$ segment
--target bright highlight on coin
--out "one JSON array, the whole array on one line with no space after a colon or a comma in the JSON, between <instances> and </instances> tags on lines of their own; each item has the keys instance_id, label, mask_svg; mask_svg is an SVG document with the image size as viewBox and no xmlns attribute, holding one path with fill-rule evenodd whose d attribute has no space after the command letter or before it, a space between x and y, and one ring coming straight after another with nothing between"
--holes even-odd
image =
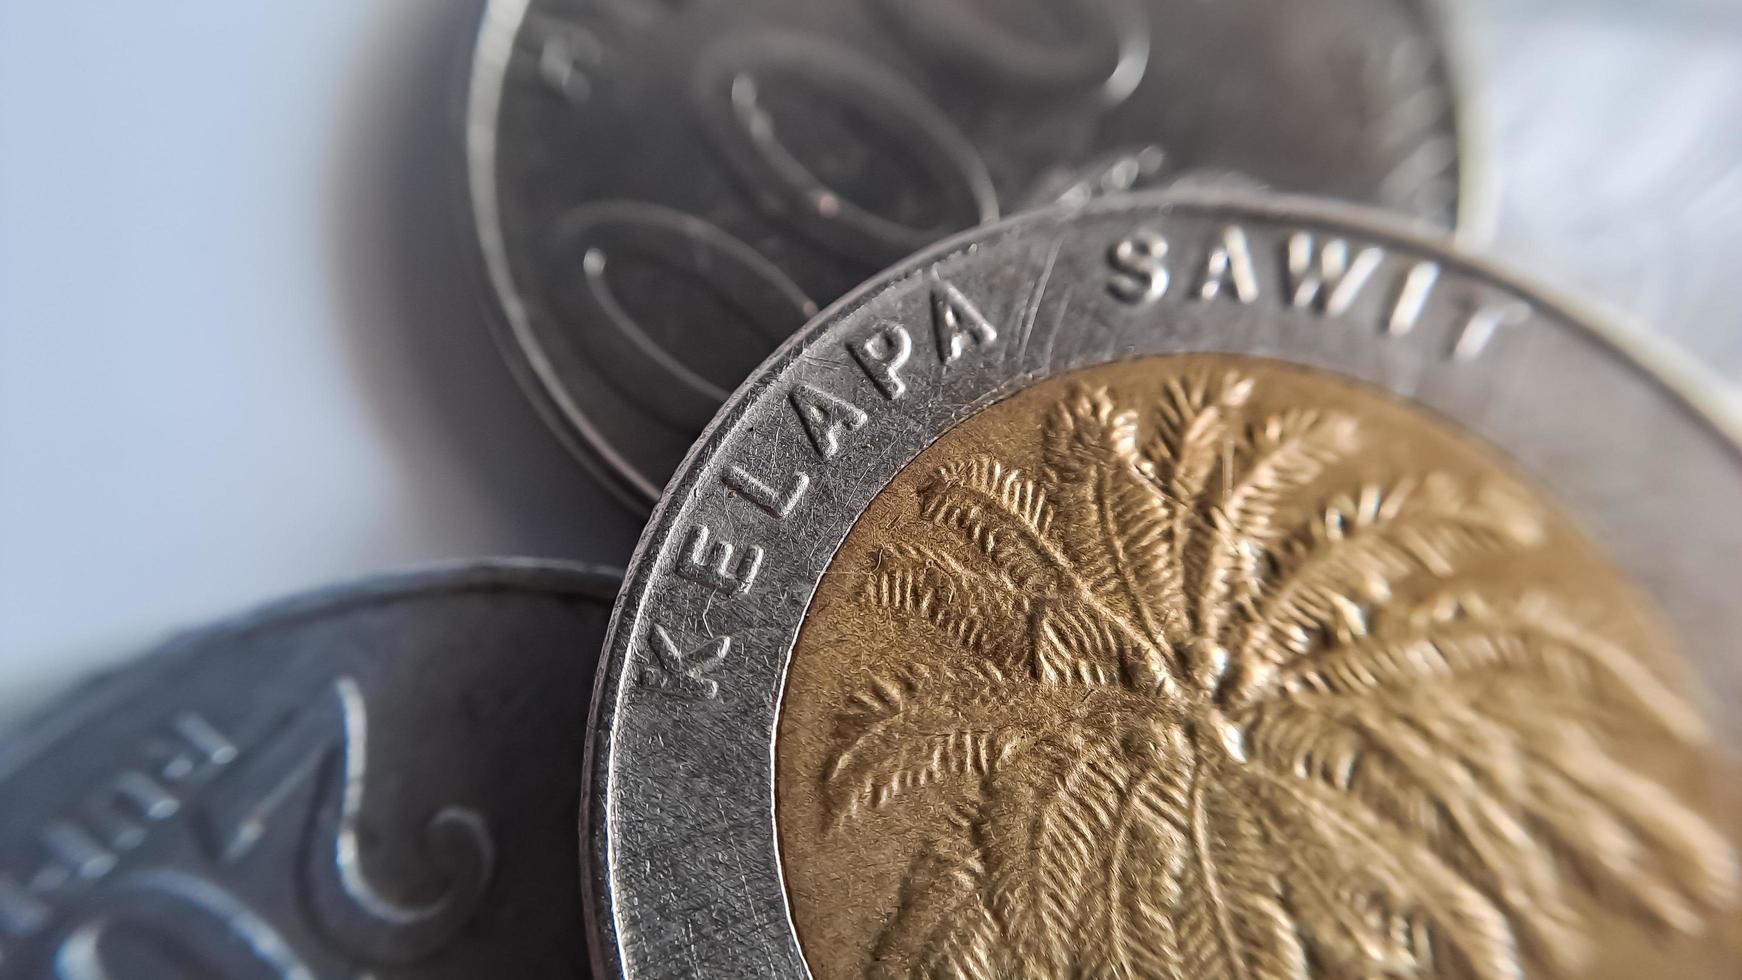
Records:
<instances>
[{"instance_id":1,"label":"bright highlight on coin","mask_svg":"<svg viewBox=\"0 0 1742 980\"><path fill-rule=\"evenodd\" d=\"M1742 449L1685 385L1628 353L1634 341L1500 272L1363 211L1206 191L1115 200L1033 214L963 236L878 278L815 321L736 393L675 480L643 543L613 624L595 721L588 814L596 953L611 974L858 977L1608 977L1732 975L1742 959L1738 894L1737 719L1709 709L1742 696L1730 563L1742 550Z\"/></svg>"}]
</instances>

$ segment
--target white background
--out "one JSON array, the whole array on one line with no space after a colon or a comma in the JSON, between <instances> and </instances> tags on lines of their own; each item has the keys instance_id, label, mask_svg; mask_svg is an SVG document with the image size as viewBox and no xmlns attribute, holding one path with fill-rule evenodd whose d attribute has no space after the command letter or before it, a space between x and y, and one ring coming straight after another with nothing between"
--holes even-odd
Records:
<instances>
[{"instance_id":1,"label":"white background","mask_svg":"<svg viewBox=\"0 0 1742 980\"><path fill-rule=\"evenodd\" d=\"M464 237L458 146L465 59L477 0L111 0L0 0L0 720L93 669L139 651L173 629L336 578L429 559L512 553L626 561L638 524L570 462L515 388L484 327L482 289ZM1742 367L1742 152L1742 29L1728 0L1674 18L1630 3L1539 2L1476 10L1470 12L1502 184L1501 248L1532 266L1662 317L1665 329L1732 373Z\"/></svg>"},{"instance_id":2,"label":"white background","mask_svg":"<svg viewBox=\"0 0 1742 980\"><path fill-rule=\"evenodd\" d=\"M520 394L485 329L482 287L466 248L458 148L464 69L477 3L446 0L197 0L0 2L0 714L16 710L91 668L137 651L172 629L335 578L431 559L511 552L625 562L638 523L572 464Z\"/></svg>"}]
</instances>

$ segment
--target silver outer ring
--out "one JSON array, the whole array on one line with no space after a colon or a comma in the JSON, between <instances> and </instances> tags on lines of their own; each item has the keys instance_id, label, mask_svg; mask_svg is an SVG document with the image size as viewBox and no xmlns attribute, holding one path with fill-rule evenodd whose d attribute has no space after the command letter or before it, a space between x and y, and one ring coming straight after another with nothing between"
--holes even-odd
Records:
<instances>
[{"instance_id":1,"label":"silver outer ring","mask_svg":"<svg viewBox=\"0 0 1742 980\"><path fill-rule=\"evenodd\" d=\"M500 223L496 161L497 126L514 45L532 0L489 0L483 12L465 102L464 146L471 221L494 299L488 317L498 346L521 388L566 449L619 500L636 512L645 511L662 493L612 447L570 396L532 326L527 306L517 287ZM1468 32L1450 0L1417 0L1420 17L1438 44L1453 105L1447 108L1455 143L1458 192L1457 235L1467 245L1481 245L1493 235L1499 188L1493 174L1486 114L1478 97Z\"/></svg>"},{"instance_id":2,"label":"silver outer ring","mask_svg":"<svg viewBox=\"0 0 1742 980\"><path fill-rule=\"evenodd\" d=\"M599 976L805 976L786 902L773 823L773 741L786 665L815 586L857 515L900 469L951 425L1040 377L1128 357L1181 352L1245 353L1306 365L1372 383L1442 415L1511 456L1663 610L1713 705L1742 694L1742 662L1726 644L1742 632L1742 610L1723 583L1742 553L1742 442L1718 420L1713 388L1682 367L1663 373L1637 340L1555 296L1381 214L1340 205L1209 192L1116 199L1025 215L952 239L908 261L835 304L766 362L731 399L684 461L639 545L612 620L589 736L587 911ZM1342 316L1288 308L1279 245L1295 231L1385 250L1381 273ZM1107 249L1139 227L1167 237L1175 281L1160 301L1139 311L1119 306L1105 286ZM931 298L940 282L955 286L1001 330L995 345L971 349L944 370L932 344ZM902 399L887 401L843 346L880 323L907 325L915 340ZM831 460L820 461L787 399L801 382L838 395L868 414ZM1251 245L1260 297L1251 304L1196 295L1206 257L1231 226L1242 228ZM1408 334L1389 338L1383 328L1406 271L1425 261L1440 271L1426 311ZM1475 310L1516 308L1529 311L1473 361L1453 362L1446 353ZM734 464L776 489L804 471L811 486L783 520L720 482ZM751 587L739 593L686 564L702 527L705 564L739 573L752 549L763 549ZM676 674L717 684L717 699L691 698L647 684ZM1742 718L1712 715L1724 739L1742 739ZM674 640L677 655L658 656L654 626Z\"/></svg>"}]
</instances>

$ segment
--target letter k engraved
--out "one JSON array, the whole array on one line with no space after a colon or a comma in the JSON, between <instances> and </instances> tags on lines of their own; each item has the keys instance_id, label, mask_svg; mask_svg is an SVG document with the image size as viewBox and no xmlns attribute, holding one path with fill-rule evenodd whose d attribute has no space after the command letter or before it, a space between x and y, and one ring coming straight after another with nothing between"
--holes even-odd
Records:
<instances>
[{"instance_id":1,"label":"letter k engraved","mask_svg":"<svg viewBox=\"0 0 1742 980\"><path fill-rule=\"evenodd\" d=\"M686 651L671 636L663 626L653 625L651 632L651 649L655 662L644 668L641 675L641 682L645 686L696 700L718 700L718 685L716 681L703 675L722 664L731 647L730 635L710 640Z\"/></svg>"}]
</instances>

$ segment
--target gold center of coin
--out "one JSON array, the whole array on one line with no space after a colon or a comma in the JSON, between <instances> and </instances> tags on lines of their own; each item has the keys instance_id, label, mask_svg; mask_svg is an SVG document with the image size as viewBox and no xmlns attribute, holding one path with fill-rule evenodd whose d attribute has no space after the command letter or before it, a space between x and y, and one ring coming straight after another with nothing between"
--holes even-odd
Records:
<instances>
[{"instance_id":1,"label":"gold center of coin","mask_svg":"<svg viewBox=\"0 0 1742 980\"><path fill-rule=\"evenodd\" d=\"M1197 355L1111 364L1037 384L957 425L909 465L866 509L821 581L791 661L777 741L777 815L785 878L802 950L817 977L1157 977L1180 978L1638 976L1730 975L1737 874L1700 721L1682 694L1669 638L1643 600L1550 504L1490 451L1395 398L1331 376L1255 359Z\"/></svg>"}]
</instances>

